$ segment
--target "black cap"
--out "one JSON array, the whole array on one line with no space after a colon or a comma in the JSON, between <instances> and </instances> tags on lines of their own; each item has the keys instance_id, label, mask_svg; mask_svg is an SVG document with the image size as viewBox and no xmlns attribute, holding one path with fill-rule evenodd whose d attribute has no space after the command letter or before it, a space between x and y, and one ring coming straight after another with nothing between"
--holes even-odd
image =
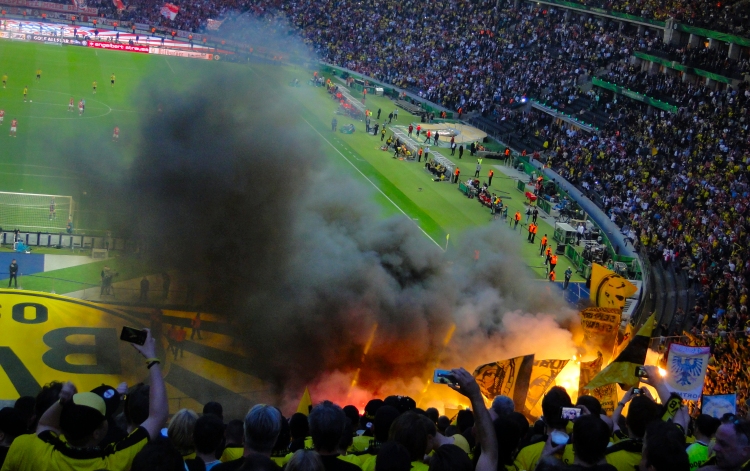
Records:
<instances>
[{"instance_id":1,"label":"black cap","mask_svg":"<svg viewBox=\"0 0 750 471\"><path fill-rule=\"evenodd\" d=\"M107 409L106 410L105 417L110 418L117 410L120 404L120 395L118 391L114 388L110 386L106 385L102 385L90 391L103 398Z\"/></svg>"}]
</instances>

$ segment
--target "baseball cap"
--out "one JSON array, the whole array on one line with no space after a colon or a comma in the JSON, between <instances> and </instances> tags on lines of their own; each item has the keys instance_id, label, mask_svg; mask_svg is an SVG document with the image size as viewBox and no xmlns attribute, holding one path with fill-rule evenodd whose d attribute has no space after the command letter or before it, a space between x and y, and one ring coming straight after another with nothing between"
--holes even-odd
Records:
<instances>
[{"instance_id":1,"label":"baseball cap","mask_svg":"<svg viewBox=\"0 0 750 471\"><path fill-rule=\"evenodd\" d=\"M11 407L6 407L0 410L0 429L3 433L12 437L17 437L27 432L26 425L21 412Z\"/></svg>"},{"instance_id":2,"label":"baseball cap","mask_svg":"<svg viewBox=\"0 0 750 471\"><path fill-rule=\"evenodd\" d=\"M93 389L91 392L96 394L102 398L105 402L106 410L104 414L105 418L110 418L117 410L120 404L120 400L121 398L119 392L113 387L106 385L102 385Z\"/></svg>"},{"instance_id":3,"label":"baseball cap","mask_svg":"<svg viewBox=\"0 0 750 471\"><path fill-rule=\"evenodd\" d=\"M75 441L83 439L92 434L101 424L105 420L107 408L105 401L101 396L93 392L86 392L76 394L68 401L63 406L60 418L60 426L66 438L70 441Z\"/></svg>"}]
</instances>

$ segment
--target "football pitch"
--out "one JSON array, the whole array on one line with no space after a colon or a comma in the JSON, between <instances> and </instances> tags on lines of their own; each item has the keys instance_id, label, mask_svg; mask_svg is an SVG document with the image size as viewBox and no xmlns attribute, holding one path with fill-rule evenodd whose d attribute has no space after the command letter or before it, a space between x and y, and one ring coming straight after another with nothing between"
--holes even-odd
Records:
<instances>
[{"instance_id":1,"label":"football pitch","mask_svg":"<svg viewBox=\"0 0 750 471\"><path fill-rule=\"evenodd\" d=\"M0 41L0 75L8 75L7 87L0 89L0 109L5 110L5 120L0 129L0 191L72 196L75 201L75 229L89 232L107 230L106 217L101 202L107 198L106 188L93 182L94 168L117 171L132 162L139 145L139 133L144 119L158 113L162 103L149 92L164 86L187 90L197 75L217 72L230 75L250 87L264 87L272 95L286 94L297 106L290 110L290 132L300 129L312 136L311 152L323 152L333 165L370 189L384 216L402 215L412 220L425 234L426 243L435 244L444 249L461 240L466 229L493 224L518 241L518 252L531 270L541 278L545 273L537 244L526 244L526 229L514 232L501 228L507 221L494 219L487 208L461 194L453 184L433 182L422 164L392 158L392 152L380 151L381 139L364 133L364 124L338 114L338 126L354 124L357 132L349 135L332 132L330 127L337 105L322 88L305 85L312 71L296 67L256 63L242 64L29 43ZM501 172L499 163L484 160L482 174L484 179L489 168L496 169L492 187L509 207L509 214L525 210L524 195L516 189L516 181ZM367 96L367 108L386 116L396 108L389 98ZM473 175L476 160L466 151L462 160L455 158L464 176ZM554 221L548 218L541 221L537 241L545 233L552 237ZM418 123L417 118L400 109L398 124ZM9 136L10 121L18 119L17 137ZM287 83L297 77L303 86L291 88ZM79 114L78 102L84 99L86 112ZM121 132L116 143L111 137L116 126ZM560 274L568 266L564 260L558 267ZM114 87L109 83L112 74L116 76ZM88 160L77 158L84 150ZM69 111L70 98L74 100L74 109ZM27 102L23 96L25 86L28 90ZM41 68L41 80L35 77ZM577 274L572 281L581 281Z\"/></svg>"}]
</instances>

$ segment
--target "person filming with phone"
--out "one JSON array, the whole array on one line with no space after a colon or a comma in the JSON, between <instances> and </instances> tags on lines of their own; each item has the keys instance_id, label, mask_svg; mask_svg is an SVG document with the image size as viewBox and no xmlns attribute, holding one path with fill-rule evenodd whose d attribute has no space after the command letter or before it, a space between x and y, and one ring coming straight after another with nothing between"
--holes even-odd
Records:
<instances>
[{"instance_id":1,"label":"person filming with phone","mask_svg":"<svg viewBox=\"0 0 750 471\"><path fill-rule=\"evenodd\" d=\"M64 383L58 400L42 414L36 429L36 434L24 435L15 439L8 452L2 471L16 471L58 469L96 470L100 469L128 471L136 454L151 440L158 438L168 416L168 405L166 392L159 361L156 357L156 342L148 329L141 331L130 329L141 333L133 337L128 331L123 333L125 337L140 342L130 344L144 357L150 380L148 417L127 436L119 442L100 448L100 442L104 439L108 429L108 409L106 401L113 396L106 394L102 396L94 392L79 392L71 382Z\"/></svg>"}]
</instances>

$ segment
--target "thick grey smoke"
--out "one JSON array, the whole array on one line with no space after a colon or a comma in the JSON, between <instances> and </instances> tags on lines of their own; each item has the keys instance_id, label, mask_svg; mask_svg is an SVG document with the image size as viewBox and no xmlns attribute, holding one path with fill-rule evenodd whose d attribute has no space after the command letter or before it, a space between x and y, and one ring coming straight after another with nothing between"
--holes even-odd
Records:
<instances>
[{"instance_id":1,"label":"thick grey smoke","mask_svg":"<svg viewBox=\"0 0 750 471\"><path fill-rule=\"evenodd\" d=\"M160 114L151 115L142 126L140 149L129 171L125 190L134 211L126 220L143 241L145 255L155 266L170 267L204 287L212 310L235 326L237 346L245 351L252 371L282 391L318 380L333 372L351 372L360 367L359 385L377 392L386 380L410 381L438 363L471 367L509 355L535 353L563 358L575 352L569 332L560 327L570 320L571 311L548 292L548 283L530 280L523 261L514 255L519 239L497 225L461 236L464 242L444 253L405 216L383 219L363 183L329 169L315 132L295 114L295 104L260 88L243 86L225 77L212 76L197 81L193 93L156 89L149 102L169 103ZM455 323L455 333L446 347L445 338ZM373 330L374 339L365 357L363 353Z\"/></svg>"}]
</instances>

